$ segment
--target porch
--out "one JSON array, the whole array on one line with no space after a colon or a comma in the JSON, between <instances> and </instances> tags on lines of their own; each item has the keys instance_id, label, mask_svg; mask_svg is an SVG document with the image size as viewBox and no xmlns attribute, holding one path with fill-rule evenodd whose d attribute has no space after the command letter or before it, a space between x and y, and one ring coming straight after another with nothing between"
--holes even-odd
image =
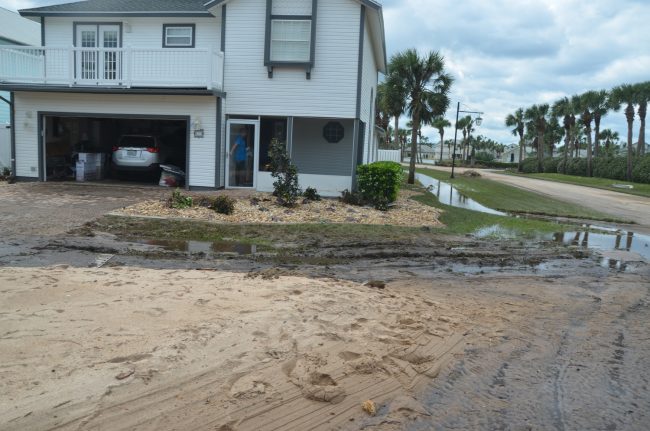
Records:
<instances>
[{"instance_id":1,"label":"porch","mask_svg":"<svg viewBox=\"0 0 650 431\"><path fill-rule=\"evenodd\" d=\"M121 88L144 87L155 88L159 87L172 88L204 88L215 91L223 91L224 54L216 49L202 48L162 48L158 49L130 47L118 48L43 47L0 46L0 83L9 84L79 87L108 87Z\"/></svg>"}]
</instances>

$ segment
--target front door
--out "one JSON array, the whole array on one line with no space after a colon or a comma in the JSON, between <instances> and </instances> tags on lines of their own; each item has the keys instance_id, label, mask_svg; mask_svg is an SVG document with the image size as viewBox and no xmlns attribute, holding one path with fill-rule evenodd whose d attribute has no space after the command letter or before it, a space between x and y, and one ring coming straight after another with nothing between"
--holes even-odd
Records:
<instances>
[{"instance_id":1,"label":"front door","mask_svg":"<svg viewBox=\"0 0 650 431\"><path fill-rule=\"evenodd\" d=\"M259 154L259 121L253 120L229 120L227 123L227 152L226 175L226 186L230 188L252 188L256 187L257 169Z\"/></svg>"},{"instance_id":2,"label":"front door","mask_svg":"<svg viewBox=\"0 0 650 431\"><path fill-rule=\"evenodd\" d=\"M76 80L83 83L104 84L120 83L121 78L121 62L122 54L119 50L121 45L120 34L120 29L118 25L78 25L76 38L78 50L76 57Z\"/></svg>"}]
</instances>

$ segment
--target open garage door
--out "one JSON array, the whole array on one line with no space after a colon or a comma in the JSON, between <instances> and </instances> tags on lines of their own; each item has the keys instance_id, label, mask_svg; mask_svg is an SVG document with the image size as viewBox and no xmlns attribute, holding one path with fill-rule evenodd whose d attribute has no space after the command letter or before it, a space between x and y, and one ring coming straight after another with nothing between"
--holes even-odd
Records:
<instances>
[{"instance_id":1,"label":"open garage door","mask_svg":"<svg viewBox=\"0 0 650 431\"><path fill-rule=\"evenodd\" d=\"M189 134L189 117L148 117L118 116L98 114L69 114L49 113L42 115L43 133L43 178L47 181L128 181L142 183L158 183L162 164L172 165L188 174Z\"/></svg>"}]
</instances>

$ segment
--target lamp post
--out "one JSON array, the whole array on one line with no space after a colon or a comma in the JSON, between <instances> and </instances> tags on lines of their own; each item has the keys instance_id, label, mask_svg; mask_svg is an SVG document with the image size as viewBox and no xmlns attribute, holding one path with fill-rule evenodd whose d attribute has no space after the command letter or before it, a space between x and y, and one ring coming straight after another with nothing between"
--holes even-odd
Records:
<instances>
[{"instance_id":1,"label":"lamp post","mask_svg":"<svg viewBox=\"0 0 650 431\"><path fill-rule=\"evenodd\" d=\"M468 111L460 110L460 101L457 104L457 111L455 127L454 144L452 158L452 169L450 178L453 179L454 177L455 166L456 152L457 139L459 114L460 112L472 114L479 114L475 121L476 126L480 126L482 122L481 114L482 116L484 112L472 111Z\"/></svg>"}]
</instances>

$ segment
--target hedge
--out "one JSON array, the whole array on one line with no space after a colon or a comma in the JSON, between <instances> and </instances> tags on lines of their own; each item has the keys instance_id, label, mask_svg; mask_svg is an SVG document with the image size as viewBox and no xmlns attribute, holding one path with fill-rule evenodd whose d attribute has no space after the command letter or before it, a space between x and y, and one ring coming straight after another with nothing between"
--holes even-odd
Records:
<instances>
[{"instance_id":1,"label":"hedge","mask_svg":"<svg viewBox=\"0 0 650 431\"><path fill-rule=\"evenodd\" d=\"M650 155L647 155L637 159L632 172L632 178L634 182L645 183L650 183Z\"/></svg>"},{"instance_id":2,"label":"hedge","mask_svg":"<svg viewBox=\"0 0 650 431\"><path fill-rule=\"evenodd\" d=\"M525 173L538 173L539 171L538 166L538 162L537 158L533 157L532 158L528 158L523 160L522 165L522 172Z\"/></svg>"},{"instance_id":3,"label":"hedge","mask_svg":"<svg viewBox=\"0 0 650 431\"><path fill-rule=\"evenodd\" d=\"M402 166L399 163L382 161L364 165L357 166L357 178L358 190L363 200L371 204L377 209L386 210L391 202L395 202L404 175Z\"/></svg>"},{"instance_id":4,"label":"hedge","mask_svg":"<svg viewBox=\"0 0 650 431\"><path fill-rule=\"evenodd\" d=\"M562 160L562 158L558 158L548 157L543 160L543 169L545 173L554 173L558 172L558 166L559 164Z\"/></svg>"}]
</instances>

